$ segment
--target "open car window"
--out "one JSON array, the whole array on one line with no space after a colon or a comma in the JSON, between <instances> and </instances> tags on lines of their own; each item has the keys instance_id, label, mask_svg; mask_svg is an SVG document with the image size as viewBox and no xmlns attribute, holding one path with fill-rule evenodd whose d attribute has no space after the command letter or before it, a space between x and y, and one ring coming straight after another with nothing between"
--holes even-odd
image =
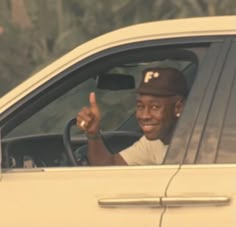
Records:
<instances>
[{"instance_id":1,"label":"open car window","mask_svg":"<svg viewBox=\"0 0 236 227\"><path fill-rule=\"evenodd\" d=\"M39 105L35 101L29 106L30 110L29 116L23 115L24 120L11 130L5 137L3 143L4 153L8 161L8 167L18 168L23 166L24 159L31 159L37 153L37 161L34 160L36 167L45 166L67 166L71 165L66 156L62 140L62 137L66 123L77 115L78 111L84 106L89 105L88 101L89 93L95 91L97 97L97 101L102 111L102 117L101 128L103 133L107 133L111 137L112 143L117 143L112 153L115 153L133 142L133 138L122 146L122 142L128 138L128 132L133 132L142 135L135 119L135 105L136 95L135 91L141 79L141 73L143 69L156 66L177 68L182 71L187 80L189 89L190 89L194 81L199 64L203 61L206 51L208 48L208 44L196 45L197 46L189 45L167 46L136 49L134 50L111 55L93 62L81 68L79 67L71 73L71 70L65 71L64 82L56 86L52 84L51 89L48 93L42 92L41 101L38 101ZM82 146L86 145L86 139L78 128L75 126L71 132L73 139L73 145L75 149ZM133 85L128 85L127 78L133 80ZM111 80L106 80L102 78L111 76L115 77ZM116 139L114 134L118 133L120 137ZM17 154L17 158L13 157Z\"/></svg>"},{"instance_id":2,"label":"open car window","mask_svg":"<svg viewBox=\"0 0 236 227\"><path fill-rule=\"evenodd\" d=\"M191 49L185 51L193 56L189 59L172 59L168 55L166 59L145 61L126 63L109 68L108 70L99 74L95 74L90 78L80 83L76 86L68 91L57 99L40 110L13 130L8 136L9 137L32 135L48 133L62 133L65 125L65 122L76 116L77 112L83 107L89 105L88 101L89 93L95 91L98 103L102 111L102 125L101 123L102 130L115 130L120 127L134 114L135 108L135 88L139 85L142 70L146 68L158 66L161 67L173 67L178 69L183 72L187 80L189 88L191 87L196 73L198 61L196 54L201 54L204 50L204 48L194 49L194 52L190 52ZM98 88L97 85L98 78L106 74L107 75L115 75L132 76L135 83L135 87L121 89L113 87L115 83L108 85L112 88ZM79 78L79 71L77 75Z\"/></svg>"}]
</instances>

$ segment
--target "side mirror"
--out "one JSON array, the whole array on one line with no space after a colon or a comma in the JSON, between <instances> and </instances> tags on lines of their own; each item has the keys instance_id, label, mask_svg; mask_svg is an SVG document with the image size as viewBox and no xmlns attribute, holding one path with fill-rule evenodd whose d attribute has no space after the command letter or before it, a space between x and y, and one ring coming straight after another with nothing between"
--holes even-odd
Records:
<instances>
[{"instance_id":1,"label":"side mirror","mask_svg":"<svg viewBox=\"0 0 236 227\"><path fill-rule=\"evenodd\" d=\"M135 81L133 76L125 74L113 73L107 73L99 76L97 80L97 87L98 89L111 90L117 90L134 89L135 87Z\"/></svg>"}]
</instances>

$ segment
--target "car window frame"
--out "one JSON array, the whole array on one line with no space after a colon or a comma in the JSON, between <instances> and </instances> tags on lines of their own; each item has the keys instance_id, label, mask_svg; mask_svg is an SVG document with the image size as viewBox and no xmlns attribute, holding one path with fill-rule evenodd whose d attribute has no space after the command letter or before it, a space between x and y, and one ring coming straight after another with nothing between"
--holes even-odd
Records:
<instances>
[{"instance_id":1,"label":"car window frame","mask_svg":"<svg viewBox=\"0 0 236 227\"><path fill-rule=\"evenodd\" d=\"M236 78L236 65L232 63L236 55L236 42L232 40L229 45L230 45L228 51L226 58L224 62L223 68L218 81L213 100L209 110L208 119L205 126L204 130L202 134L201 141L197 155L195 159L195 163L200 164L226 164L223 162L216 162L219 155L219 152L224 152L220 148L220 146L222 139L225 122L229 108L230 108L229 103L231 98L231 94L233 87L233 82ZM232 162L226 162L229 164L236 163L236 161Z\"/></svg>"},{"instance_id":2,"label":"car window frame","mask_svg":"<svg viewBox=\"0 0 236 227\"><path fill-rule=\"evenodd\" d=\"M22 117L26 116L24 111L26 106L31 106L31 111L34 112L36 111L35 107L33 104L37 99L37 103L42 103L44 98L53 90L53 88L59 84L61 85L65 80L69 79L68 76L70 74L80 68L83 69L87 65L92 62L98 61L103 58L109 56L131 50L152 47L157 47L173 45L201 44L210 42L214 40L219 42L223 37L218 37L212 36L214 37L193 37L164 39L138 42L110 48L95 54L86 58L63 71L56 76L52 78L41 86L36 89L31 93L27 95L21 100L12 106L6 111L1 114L0 119L1 125L0 125L3 136L8 130L8 128L11 128L13 123L14 126L19 123L15 120L12 124L8 121L14 119L18 118L14 116L16 113ZM54 90L54 94L51 96L50 101L59 94ZM59 91L60 87L56 90ZM83 78L80 79L83 80Z\"/></svg>"},{"instance_id":3,"label":"car window frame","mask_svg":"<svg viewBox=\"0 0 236 227\"><path fill-rule=\"evenodd\" d=\"M222 42L222 37L200 37L196 38L176 38L164 40L160 40L150 41L126 45L120 49L119 47L115 47L112 49L107 50L95 56L91 56L90 58L78 63L74 66L69 68L61 73L56 77L47 82L42 86L37 89L32 93L26 97L19 103L11 108L9 112L5 113L5 119L3 116L3 122L6 124L1 125L1 131L4 132L4 129L13 125L16 126L17 120L15 115L12 119L11 118L12 116L19 106L21 111L18 117L25 114L24 109L25 105L30 105L30 111L36 111L34 105L31 105L33 101L37 100L37 104L41 104L44 97L48 95L47 91L48 91L54 86L58 85L58 83L62 83L62 80L69 79L65 77L69 74L68 73L73 71L72 68L77 68L81 67L81 70L91 62L98 61L105 56L112 56L110 55L130 50L138 49L155 46L155 47L170 46L188 45L195 46L213 42L218 43ZM56 89L56 91L51 98L56 96L58 94ZM43 95L39 92L45 91ZM85 63L87 60L87 64ZM8 120L11 119L13 121ZM80 79L83 80L83 78ZM167 164L169 163L164 163Z\"/></svg>"},{"instance_id":4,"label":"car window frame","mask_svg":"<svg viewBox=\"0 0 236 227\"><path fill-rule=\"evenodd\" d=\"M211 103L214 98L214 92L217 86L217 82L219 78L227 55L229 50L232 37L226 37L218 43L213 40L206 59L200 67L191 93L189 96L186 104L181 118L178 123L173 140L169 148L168 152L164 161L164 163L169 164L193 164L196 162L196 158L199 147L199 142L201 138L202 132L205 126L207 119L210 107L209 102ZM185 140L183 140L183 133L184 131ZM207 76L208 80L204 80Z\"/></svg>"}]
</instances>

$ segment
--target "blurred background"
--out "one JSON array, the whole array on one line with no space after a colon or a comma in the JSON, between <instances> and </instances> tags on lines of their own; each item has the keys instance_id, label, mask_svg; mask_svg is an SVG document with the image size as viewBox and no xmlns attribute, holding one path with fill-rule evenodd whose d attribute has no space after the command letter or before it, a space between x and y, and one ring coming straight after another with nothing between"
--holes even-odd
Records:
<instances>
[{"instance_id":1,"label":"blurred background","mask_svg":"<svg viewBox=\"0 0 236 227\"><path fill-rule=\"evenodd\" d=\"M179 18L222 15L236 15L236 0L134 0L0 0L0 75L1 79L0 88L0 97L21 81L25 79L40 66L45 65L77 46L88 40L110 31L126 26L149 21Z\"/></svg>"}]
</instances>

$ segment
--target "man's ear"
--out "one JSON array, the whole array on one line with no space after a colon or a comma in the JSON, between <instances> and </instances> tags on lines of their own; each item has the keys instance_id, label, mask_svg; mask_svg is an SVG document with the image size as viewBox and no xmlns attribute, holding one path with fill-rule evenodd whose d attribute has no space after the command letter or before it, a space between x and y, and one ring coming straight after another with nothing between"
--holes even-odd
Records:
<instances>
[{"instance_id":1,"label":"man's ear","mask_svg":"<svg viewBox=\"0 0 236 227\"><path fill-rule=\"evenodd\" d=\"M178 119L180 117L184 107L185 101L184 97L177 97L177 100L175 104L175 115Z\"/></svg>"}]
</instances>

